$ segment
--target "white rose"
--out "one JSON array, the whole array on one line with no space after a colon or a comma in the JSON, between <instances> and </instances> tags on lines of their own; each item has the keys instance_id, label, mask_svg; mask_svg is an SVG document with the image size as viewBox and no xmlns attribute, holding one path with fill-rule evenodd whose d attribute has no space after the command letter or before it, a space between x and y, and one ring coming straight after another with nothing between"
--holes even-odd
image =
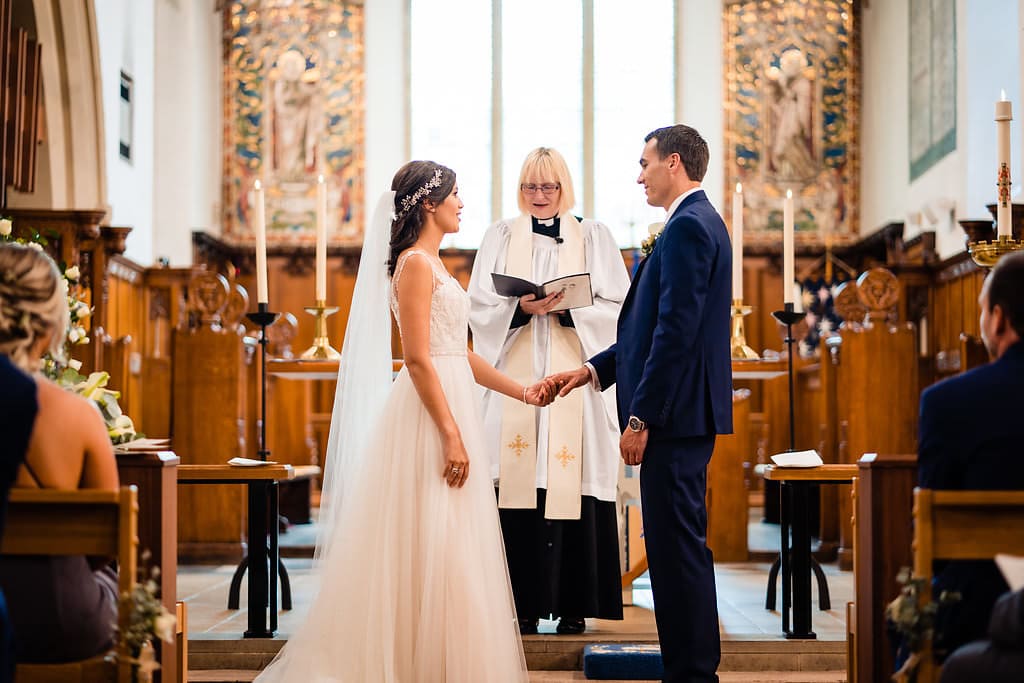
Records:
<instances>
[{"instance_id":1,"label":"white rose","mask_svg":"<svg viewBox=\"0 0 1024 683\"><path fill-rule=\"evenodd\" d=\"M174 642L176 617L168 612L164 611L154 619L153 629L155 634L160 640L170 643Z\"/></svg>"},{"instance_id":2,"label":"white rose","mask_svg":"<svg viewBox=\"0 0 1024 683\"><path fill-rule=\"evenodd\" d=\"M80 370L82 366L82 362L71 358L68 362L68 366L72 369L76 371L76 372Z\"/></svg>"},{"instance_id":3,"label":"white rose","mask_svg":"<svg viewBox=\"0 0 1024 683\"><path fill-rule=\"evenodd\" d=\"M0 236L9 236L12 232L12 221L9 219L2 219L0 222Z\"/></svg>"},{"instance_id":4,"label":"white rose","mask_svg":"<svg viewBox=\"0 0 1024 683\"><path fill-rule=\"evenodd\" d=\"M91 312L90 306L80 301L76 306L75 311L75 316L79 319L81 319L89 316Z\"/></svg>"},{"instance_id":5,"label":"white rose","mask_svg":"<svg viewBox=\"0 0 1024 683\"><path fill-rule=\"evenodd\" d=\"M38 243L34 242L29 242L27 245L28 247L36 250L40 252L44 251L43 250L43 246Z\"/></svg>"},{"instance_id":6,"label":"white rose","mask_svg":"<svg viewBox=\"0 0 1024 683\"><path fill-rule=\"evenodd\" d=\"M80 277L80 271L78 266L73 266L66 269L65 273L65 277L69 280L77 282Z\"/></svg>"},{"instance_id":7,"label":"white rose","mask_svg":"<svg viewBox=\"0 0 1024 683\"><path fill-rule=\"evenodd\" d=\"M655 236L659 235L664 228L665 224L664 222L654 222L649 225L649 235Z\"/></svg>"},{"instance_id":8,"label":"white rose","mask_svg":"<svg viewBox=\"0 0 1024 683\"><path fill-rule=\"evenodd\" d=\"M81 336L78 328L72 327L68 334L68 340L73 344L77 343Z\"/></svg>"}]
</instances>

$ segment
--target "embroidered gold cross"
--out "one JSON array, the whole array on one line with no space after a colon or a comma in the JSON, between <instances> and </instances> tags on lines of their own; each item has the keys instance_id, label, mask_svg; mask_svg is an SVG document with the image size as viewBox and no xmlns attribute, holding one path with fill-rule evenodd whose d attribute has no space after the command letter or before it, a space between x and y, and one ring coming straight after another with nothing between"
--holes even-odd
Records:
<instances>
[{"instance_id":1,"label":"embroidered gold cross","mask_svg":"<svg viewBox=\"0 0 1024 683\"><path fill-rule=\"evenodd\" d=\"M568 451L567 446L563 445L562 449L555 456L561 463L565 469L570 461L575 460L576 456Z\"/></svg>"},{"instance_id":2,"label":"embroidered gold cross","mask_svg":"<svg viewBox=\"0 0 1024 683\"><path fill-rule=\"evenodd\" d=\"M531 445L523 440L520 434L517 434L514 441L508 444L508 448L514 450L517 457L521 456L523 450L529 447Z\"/></svg>"}]
</instances>

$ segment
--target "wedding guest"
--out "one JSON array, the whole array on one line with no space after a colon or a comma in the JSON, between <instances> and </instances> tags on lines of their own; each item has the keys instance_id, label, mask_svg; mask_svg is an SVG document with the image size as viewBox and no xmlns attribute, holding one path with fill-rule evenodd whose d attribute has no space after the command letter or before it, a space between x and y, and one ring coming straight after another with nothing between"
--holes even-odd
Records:
<instances>
[{"instance_id":1,"label":"wedding guest","mask_svg":"<svg viewBox=\"0 0 1024 683\"><path fill-rule=\"evenodd\" d=\"M621 576L615 500L619 469L614 393L588 389L541 409L513 402L492 391L484 391L483 407L491 460L491 473L497 483L501 524L521 633L536 633L539 618L560 617L557 633L574 634L585 631L585 618L622 619ZM475 350L496 367L523 383L576 366L614 341L616 318L630 282L621 253L609 228L596 220L576 218L571 211L576 201L571 177L563 157L555 149L540 147L527 154L518 179L519 216L500 220L488 228L476 257L468 290L472 301L470 322ZM563 296L555 292L542 299L530 294L519 297L498 295L491 274L503 272L538 284L570 274L589 273L593 294L593 304L563 310Z\"/></svg>"},{"instance_id":2,"label":"wedding guest","mask_svg":"<svg viewBox=\"0 0 1024 683\"><path fill-rule=\"evenodd\" d=\"M66 390L39 374L42 356L47 353L61 358L69 313L65 283L52 259L41 251L11 242L0 246L0 355L31 376L39 408L34 420L24 423L30 430L25 457L13 483L16 488L90 489L117 490L119 483L113 450L102 418L93 403ZM69 557L4 557L0 565L0 585L6 594L15 636L16 657L19 662L61 662L88 658L106 651L112 645L117 616L117 577L103 558Z\"/></svg>"},{"instance_id":3,"label":"wedding guest","mask_svg":"<svg viewBox=\"0 0 1024 683\"><path fill-rule=\"evenodd\" d=\"M918 485L925 488L955 490L1024 490L1024 461L1019 454L1024 437L1024 424L1019 418L1019 396L1024 378L1024 251L1003 256L984 282L979 299L981 336L993 362L932 385L922 393L920 406L918 476ZM944 590L959 592L962 599L939 611L936 624L936 652L948 652L965 643L984 637L995 600L1009 588L992 561L955 561L935 565L934 595Z\"/></svg>"},{"instance_id":4,"label":"wedding guest","mask_svg":"<svg viewBox=\"0 0 1024 683\"><path fill-rule=\"evenodd\" d=\"M1020 681L1024 670L1024 589L1003 594L993 607L988 628L988 639L972 642L957 649L946 660L942 668L940 683L968 683L972 681L984 681L988 683L1015 683Z\"/></svg>"},{"instance_id":5,"label":"wedding guest","mask_svg":"<svg viewBox=\"0 0 1024 683\"><path fill-rule=\"evenodd\" d=\"M0 394L0 433L3 437L0 441L0 539L3 533L8 496L26 452L32 427L37 413L36 385L32 378L16 367L6 355L0 354L0 386L4 387ZM3 593L0 589L0 683L9 683L13 680L15 660L13 635Z\"/></svg>"}]
</instances>

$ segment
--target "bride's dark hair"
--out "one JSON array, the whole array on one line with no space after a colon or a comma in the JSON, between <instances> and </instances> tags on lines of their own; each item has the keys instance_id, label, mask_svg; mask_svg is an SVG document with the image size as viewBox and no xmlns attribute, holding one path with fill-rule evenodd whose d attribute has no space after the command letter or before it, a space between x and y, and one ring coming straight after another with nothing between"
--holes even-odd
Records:
<instances>
[{"instance_id":1,"label":"bride's dark hair","mask_svg":"<svg viewBox=\"0 0 1024 683\"><path fill-rule=\"evenodd\" d=\"M388 262L388 271L389 277L394 274L398 256L418 240L423 224L423 201L428 200L435 203L441 203L451 192L455 184L455 173L449 168L431 161L410 161L399 169L394 176L391 189L395 191L394 216L391 227L390 252Z\"/></svg>"}]
</instances>

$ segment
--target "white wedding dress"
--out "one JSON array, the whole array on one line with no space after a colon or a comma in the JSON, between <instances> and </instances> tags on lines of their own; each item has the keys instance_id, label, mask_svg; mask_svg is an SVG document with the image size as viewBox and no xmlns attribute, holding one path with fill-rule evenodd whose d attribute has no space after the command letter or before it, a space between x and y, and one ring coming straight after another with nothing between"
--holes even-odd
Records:
<instances>
[{"instance_id":1,"label":"white wedding dress","mask_svg":"<svg viewBox=\"0 0 1024 683\"><path fill-rule=\"evenodd\" d=\"M400 325L395 289L408 258L426 258L435 272L430 319L430 353L451 410L460 429L471 463L469 478L463 488L450 488L443 477L444 461L440 435L405 369L399 371L386 401L383 417L372 429L364 462L353 474L331 530L330 551L318 566L321 584L306 621L257 680L261 683L347 683L520 682L528 679L507 570L476 387L467 356L469 297L458 282L430 254L410 250L399 259L391 290L391 307Z\"/></svg>"}]
</instances>

